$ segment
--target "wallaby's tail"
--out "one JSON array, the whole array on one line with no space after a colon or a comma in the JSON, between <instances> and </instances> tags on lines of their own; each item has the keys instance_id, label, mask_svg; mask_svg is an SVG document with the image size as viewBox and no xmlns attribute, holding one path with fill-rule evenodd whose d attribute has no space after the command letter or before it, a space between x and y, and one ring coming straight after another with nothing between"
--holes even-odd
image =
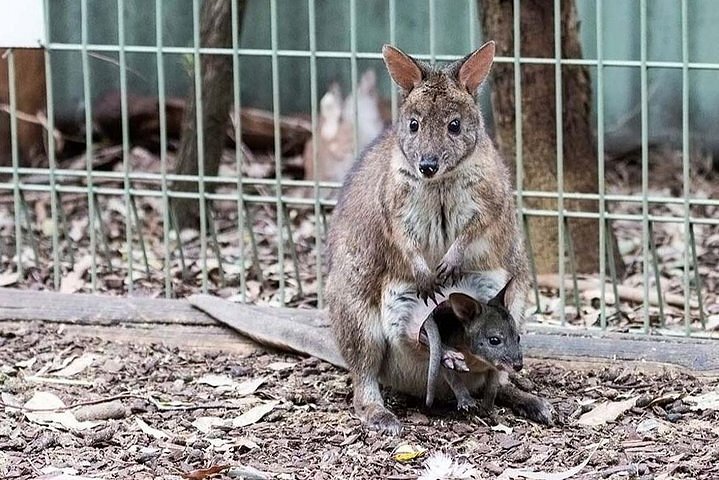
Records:
<instances>
[{"instance_id":1,"label":"wallaby's tail","mask_svg":"<svg viewBox=\"0 0 719 480\"><path fill-rule=\"evenodd\" d=\"M328 324L322 312L317 312L317 316L310 321L300 321L293 309L281 308L273 308L270 313L267 308L244 304L238 304L209 295L199 294L190 296L188 300L196 308L204 312L219 322L263 345L284 350L288 350L316 357L341 368L347 367L336 345Z\"/></svg>"}]
</instances>

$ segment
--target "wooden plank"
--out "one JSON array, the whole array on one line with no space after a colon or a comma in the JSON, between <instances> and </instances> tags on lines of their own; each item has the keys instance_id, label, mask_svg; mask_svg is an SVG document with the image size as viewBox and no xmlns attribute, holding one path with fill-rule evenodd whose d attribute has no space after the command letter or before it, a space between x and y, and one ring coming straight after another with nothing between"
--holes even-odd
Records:
<instances>
[{"instance_id":1,"label":"wooden plank","mask_svg":"<svg viewBox=\"0 0 719 480\"><path fill-rule=\"evenodd\" d=\"M43 291L34 291L0 288L0 320L34 320L85 325L116 325L132 323L155 323L195 325L216 325L216 322L201 312L195 309L185 300L177 300L127 297L87 294L67 294Z\"/></svg>"},{"instance_id":2,"label":"wooden plank","mask_svg":"<svg viewBox=\"0 0 719 480\"><path fill-rule=\"evenodd\" d=\"M247 344L248 339L228 332L219 335L218 321L264 345L310 354L339 366L344 365L331 335L324 312L318 311L236 304L208 295L190 296L190 301L142 298L131 298L0 289L0 325L10 321L42 321L92 327L96 330L82 330L85 334L96 333L99 337L117 339L143 338L160 343L165 338L177 345L190 345L196 341L196 348L231 349L234 342ZM613 363L617 361L653 363L659 365L674 365L704 374L719 374L719 341L693 338L602 333L588 333L582 330L536 328L522 337L527 358L584 362ZM124 335L117 331L98 328L111 326L132 329ZM192 308L193 304L209 313Z\"/></svg>"}]
</instances>

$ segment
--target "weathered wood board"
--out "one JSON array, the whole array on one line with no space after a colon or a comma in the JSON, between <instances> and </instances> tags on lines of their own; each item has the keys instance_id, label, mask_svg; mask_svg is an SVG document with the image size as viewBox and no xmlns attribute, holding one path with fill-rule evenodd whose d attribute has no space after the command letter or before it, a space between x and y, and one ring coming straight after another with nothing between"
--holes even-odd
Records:
<instances>
[{"instance_id":1,"label":"weathered wood board","mask_svg":"<svg viewBox=\"0 0 719 480\"><path fill-rule=\"evenodd\" d=\"M40 321L65 325L66 330L78 335L96 336L114 341L137 341L162 343L189 348L211 349L248 354L259 349L247 337L278 348L309 351L333 364L344 365L332 340L323 312L319 311L236 304L207 295L192 296L189 300L172 300L28 291L0 288L0 327L18 328L25 321ZM719 375L719 341L695 338L588 333L577 329L531 329L522 338L527 359L559 360L563 362L614 364L618 362L636 365L675 366L708 375ZM247 335L242 336L220 326L220 323ZM284 341L276 341L280 332ZM193 307L193 303L207 313Z\"/></svg>"}]
</instances>

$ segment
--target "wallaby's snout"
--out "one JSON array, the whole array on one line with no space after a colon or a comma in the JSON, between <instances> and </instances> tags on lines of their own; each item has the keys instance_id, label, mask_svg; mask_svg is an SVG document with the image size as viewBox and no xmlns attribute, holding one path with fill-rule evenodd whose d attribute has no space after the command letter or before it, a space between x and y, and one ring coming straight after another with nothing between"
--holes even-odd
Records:
<instances>
[{"instance_id":1,"label":"wallaby's snout","mask_svg":"<svg viewBox=\"0 0 719 480\"><path fill-rule=\"evenodd\" d=\"M422 155L418 167L420 172L424 177L429 178L433 177L439 169L439 157L436 155Z\"/></svg>"}]
</instances>

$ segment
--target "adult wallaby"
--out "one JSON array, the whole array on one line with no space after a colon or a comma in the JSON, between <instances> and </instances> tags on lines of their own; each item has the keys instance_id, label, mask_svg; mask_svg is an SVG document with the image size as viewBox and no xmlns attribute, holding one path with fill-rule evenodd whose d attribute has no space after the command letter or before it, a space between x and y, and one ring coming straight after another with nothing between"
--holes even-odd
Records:
<instances>
[{"instance_id":1,"label":"adult wallaby","mask_svg":"<svg viewBox=\"0 0 719 480\"><path fill-rule=\"evenodd\" d=\"M414 59L394 47L385 44L382 53L390 75L403 93L397 124L368 149L354 165L343 187L328 235L329 269L326 291L329 317L335 338L353 376L355 412L371 427L394 434L401 430L400 422L384 405L379 383L409 394L423 397L427 384L428 352L418 341L420 327L435 305L427 306L427 299L437 300L437 293L449 294L448 287L484 302L494 297L510 277L515 279L504 296L510 314L521 323L528 284L527 262L517 222L509 174L485 130L474 96L489 72L494 56L494 42L489 42L466 57L439 70ZM547 402L507 384L500 387L497 397L536 420L551 423L551 408ZM484 376L463 376L469 392L480 393ZM437 396L449 396L452 392L442 384Z\"/></svg>"}]
</instances>

